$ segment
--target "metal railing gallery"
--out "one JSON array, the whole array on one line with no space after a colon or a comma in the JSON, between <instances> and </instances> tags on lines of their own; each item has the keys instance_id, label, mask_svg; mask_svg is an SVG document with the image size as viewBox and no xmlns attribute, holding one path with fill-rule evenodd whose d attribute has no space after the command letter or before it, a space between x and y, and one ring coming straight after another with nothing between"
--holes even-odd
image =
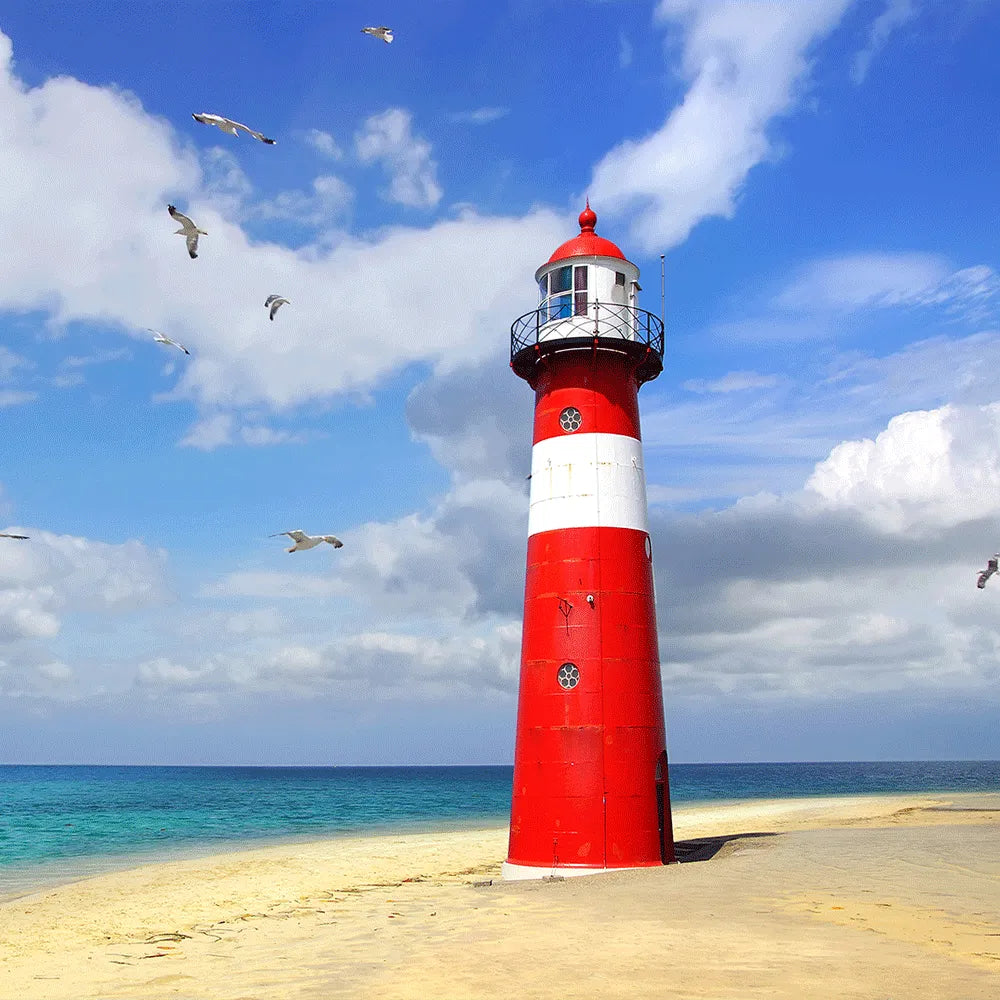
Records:
<instances>
[{"instance_id":1,"label":"metal railing gallery","mask_svg":"<svg viewBox=\"0 0 1000 1000\"><path fill-rule=\"evenodd\" d=\"M594 301L589 303L586 312L575 313L569 305L546 302L539 308L521 316L511 325L511 360L523 350L547 341L581 337L610 338L629 341L646 346L662 359L664 348L664 329L662 319L646 310L619 304L607 304Z\"/></svg>"}]
</instances>

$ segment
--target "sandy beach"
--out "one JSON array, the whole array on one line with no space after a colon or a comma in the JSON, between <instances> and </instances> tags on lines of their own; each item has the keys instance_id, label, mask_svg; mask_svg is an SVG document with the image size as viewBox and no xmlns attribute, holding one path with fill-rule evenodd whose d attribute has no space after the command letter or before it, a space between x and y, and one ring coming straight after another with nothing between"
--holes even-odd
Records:
<instances>
[{"instance_id":1,"label":"sandy beach","mask_svg":"<svg viewBox=\"0 0 1000 1000\"><path fill-rule=\"evenodd\" d=\"M675 809L675 834L687 861L670 867L543 882L503 883L498 876L506 845L506 828L337 839L165 863L100 876L0 903L0 996L1 1000L120 998L251 1000L262 998L628 998L991 998L1000 997L1000 795L968 794L786 800Z\"/></svg>"}]
</instances>

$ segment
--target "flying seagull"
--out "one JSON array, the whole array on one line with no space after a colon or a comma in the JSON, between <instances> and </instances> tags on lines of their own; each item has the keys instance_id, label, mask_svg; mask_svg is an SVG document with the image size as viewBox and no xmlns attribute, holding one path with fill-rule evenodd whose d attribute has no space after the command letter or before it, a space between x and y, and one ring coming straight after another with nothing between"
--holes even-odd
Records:
<instances>
[{"instance_id":1,"label":"flying seagull","mask_svg":"<svg viewBox=\"0 0 1000 1000\"><path fill-rule=\"evenodd\" d=\"M299 529L290 531L280 532L269 537L278 537L285 534L296 543L285 551L290 552L310 549L324 542L331 544L335 548L343 547L343 542L335 536L329 535L311 536Z\"/></svg>"},{"instance_id":2,"label":"flying seagull","mask_svg":"<svg viewBox=\"0 0 1000 1000\"><path fill-rule=\"evenodd\" d=\"M29 536L19 534L7 533L0 533L0 537L21 540L27 540Z\"/></svg>"},{"instance_id":3,"label":"flying seagull","mask_svg":"<svg viewBox=\"0 0 1000 1000\"><path fill-rule=\"evenodd\" d=\"M985 588L987 580L994 574L998 572L998 564L1000 564L1000 552L987 560L987 568L979 573L977 581L977 587L981 589Z\"/></svg>"},{"instance_id":4,"label":"flying seagull","mask_svg":"<svg viewBox=\"0 0 1000 1000\"><path fill-rule=\"evenodd\" d=\"M281 305L290 303L288 299L281 296L272 294L268 296L264 304L270 310L269 315L270 321L274 320L275 314Z\"/></svg>"},{"instance_id":5,"label":"flying seagull","mask_svg":"<svg viewBox=\"0 0 1000 1000\"><path fill-rule=\"evenodd\" d=\"M172 218L181 224L181 228L174 233L178 235L184 235L189 255L192 259L197 258L198 235L208 235L207 232L197 227L190 218L180 212L172 205L168 205L168 211Z\"/></svg>"},{"instance_id":6,"label":"flying seagull","mask_svg":"<svg viewBox=\"0 0 1000 1000\"><path fill-rule=\"evenodd\" d=\"M182 344L151 328L145 328L154 335L153 338L155 342L169 346L175 347L187 355L190 355L190 351Z\"/></svg>"},{"instance_id":7,"label":"flying seagull","mask_svg":"<svg viewBox=\"0 0 1000 1000\"><path fill-rule=\"evenodd\" d=\"M369 26L361 29L362 32L373 36L380 39L386 43L391 43L394 37L392 29L388 27L384 26L373 27Z\"/></svg>"},{"instance_id":8,"label":"flying seagull","mask_svg":"<svg viewBox=\"0 0 1000 1000\"><path fill-rule=\"evenodd\" d=\"M243 124L221 116L209 113L193 113L192 117L197 121L204 124L215 126L225 133L237 136L238 130L242 130L259 141L266 144L275 144L275 140L267 137Z\"/></svg>"}]
</instances>

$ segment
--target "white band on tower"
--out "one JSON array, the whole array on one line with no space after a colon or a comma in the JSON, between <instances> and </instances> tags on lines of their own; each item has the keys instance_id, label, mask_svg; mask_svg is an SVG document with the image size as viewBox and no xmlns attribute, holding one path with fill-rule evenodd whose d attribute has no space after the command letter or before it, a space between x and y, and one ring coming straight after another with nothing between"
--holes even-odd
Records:
<instances>
[{"instance_id":1,"label":"white band on tower","mask_svg":"<svg viewBox=\"0 0 1000 1000\"><path fill-rule=\"evenodd\" d=\"M641 441L629 436L600 433L578 433L559 436L538 441L533 447L529 523L529 536L554 529L584 527L617 527L648 531L647 505Z\"/></svg>"}]
</instances>

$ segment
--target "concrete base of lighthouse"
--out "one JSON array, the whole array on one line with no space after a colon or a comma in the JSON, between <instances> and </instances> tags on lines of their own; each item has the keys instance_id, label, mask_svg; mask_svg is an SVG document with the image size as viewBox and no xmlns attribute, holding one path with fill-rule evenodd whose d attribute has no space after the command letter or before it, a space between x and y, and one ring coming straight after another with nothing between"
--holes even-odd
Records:
<instances>
[{"instance_id":1,"label":"concrete base of lighthouse","mask_svg":"<svg viewBox=\"0 0 1000 1000\"><path fill-rule=\"evenodd\" d=\"M549 878L563 878L595 875L626 871L630 871L663 866L659 865L633 866L605 868L552 866L546 867L521 865L504 861L501 867L501 877L506 881L539 880Z\"/></svg>"}]
</instances>

